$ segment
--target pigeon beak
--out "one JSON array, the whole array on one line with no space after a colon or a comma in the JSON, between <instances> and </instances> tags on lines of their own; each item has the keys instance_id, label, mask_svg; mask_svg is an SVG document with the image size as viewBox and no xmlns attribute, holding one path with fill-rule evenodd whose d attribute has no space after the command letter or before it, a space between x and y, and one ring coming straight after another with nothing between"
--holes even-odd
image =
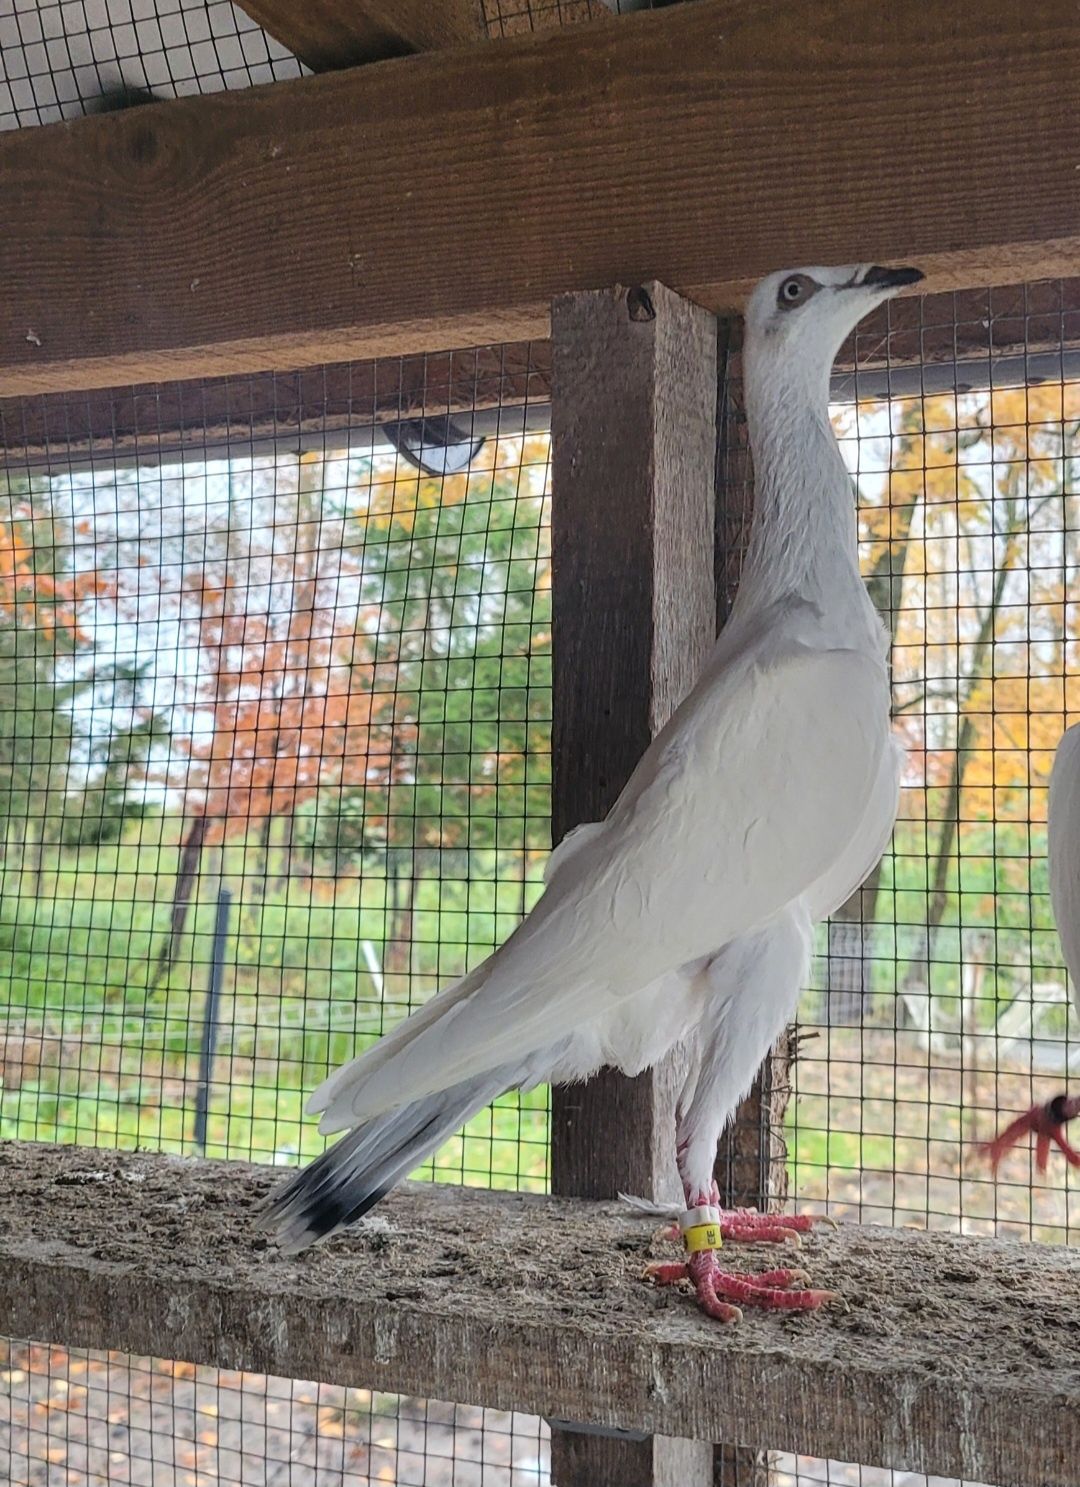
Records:
<instances>
[{"instance_id":1,"label":"pigeon beak","mask_svg":"<svg viewBox=\"0 0 1080 1487\"><path fill-rule=\"evenodd\" d=\"M867 269L862 278L853 287L864 287L882 290L896 290L922 281L925 276L921 270L909 266L893 268L875 265Z\"/></svg>"}]
</instances>

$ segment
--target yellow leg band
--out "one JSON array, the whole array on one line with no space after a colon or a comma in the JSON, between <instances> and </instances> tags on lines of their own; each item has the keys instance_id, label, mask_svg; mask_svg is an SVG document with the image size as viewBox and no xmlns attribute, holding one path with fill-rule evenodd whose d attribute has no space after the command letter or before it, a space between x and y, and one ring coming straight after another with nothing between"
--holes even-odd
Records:
<instances>
[{"instance_id":1,"label":"yellow leg band","mask_svg":"<svg viewBox=\"0 0 1080 1487\"><path fill-rule=\"evenodd\" d=\"M706 1250L714 1250L722 1247L722 1238L719 1224L708 1223L691 1227L685 1230L683 1234L684 1245L687 1253L691 1254Z\"/></svg>"}]
</instances>

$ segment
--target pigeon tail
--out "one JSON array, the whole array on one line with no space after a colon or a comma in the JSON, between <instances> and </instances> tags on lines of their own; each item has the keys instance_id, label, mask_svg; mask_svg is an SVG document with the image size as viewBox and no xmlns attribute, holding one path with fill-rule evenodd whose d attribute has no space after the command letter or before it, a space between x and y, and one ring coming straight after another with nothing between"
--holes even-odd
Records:
<instances>
[{"instance_id":1,"label":"pigeon tail","mask_svg":"<svg viewBox=\"0 0 1080 1487\"><path fill-rule=\"evenodd\" d=\"M371 1210L385 1195L481 1109L518 1082L511 1067L491 1071L377 1117L354 1129L308 1166L296 1173L276 1194L257 1222L260 1229L277 1229L280 1248L286 1253L296 1253L349 1225Z\"/></svg>"}]
</instances>

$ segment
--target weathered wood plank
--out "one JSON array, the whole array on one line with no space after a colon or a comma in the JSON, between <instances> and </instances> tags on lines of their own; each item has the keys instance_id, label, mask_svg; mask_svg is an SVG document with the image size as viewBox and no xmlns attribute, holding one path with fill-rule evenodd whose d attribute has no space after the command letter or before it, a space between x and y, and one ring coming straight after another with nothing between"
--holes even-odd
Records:
<instances>
[{"instance_id":1,"label":"weathered wood plank","mask_svg":"<svg viewBox=\"0 0 1080 1487\"><path fill-rule=\"evenodd\" d=\"M484 0L307 0L299 6L292 0L237 0L239 7L315 72L333 70L481 40L555 28L613 15L602 0Z\"/></svg>"},{"instance_id":2,"label":"weathered wood plank","mask_svg":"<svg viewBox=\"0 0 1080 1487\"><path fill-rule=\"evenodd\" d=\"M546 406L550 398L550 343L529 342L359 363L334 364L300 370L0 399L0 464L65 467L93 459L157 459L229 445L243 446L364 429L383 422L442 413L470 414L498 409Z\"/></svg>"},{"instance_id":3,"label":"weathered wood plank","mask_svg":"<svg viewBox=\"0 0 1080 1487\"><path fill-rule=\"evenodd\" d=\"M284 1259L252 1232L253 1212L282 1173L275 1169L9 1142L0 1147L0 1333L403 1392L701 1439L768 1439L775 1448L1015 1487L1074 1487L1080 1450L1080 1364L1072 1341L1080 1330L1080 1251L1066 1248L853 1226L811 1237L802 1256L817 1283L843 1291L849 1306L786 1320L749 1312L736 1328L711 1325L683 1293L653 1289L639 1280L650 1229L617 1205L417 1186L390 1197L367 1226L300 1259ZM732 1261L761 1265L761 1251Z\"/></svg>"},{"instance_id":4,"label":"weathered wood plank","mask_svg":"<svg viewBox=\"0 0 1080 1487\"><path fill-rule=\"evenodd\" d=\"M0 458L11 464L71 464L93 457L163 456L232 440L248 443L323 433L429 412L467 413L528 406L532 425L546 418L551 389L550 341L537 341L249 375L0 398ZM877 395L884 370L909 394L921 385L932 391L948 382L944 368L959 387L987 387L991 373L1004 386L1035 378L1077 377L1080 355L1069 349L1080 345L1080 278L928 296L896 303L866 322L856 345L848 344L836 360L838 386L848 393L851 373L858 369L864 396ZM733 515L727 500L726 525L719 539L738 553L742 517ZM729 598L738 567L733 555L721 577L721 589Z\"/></svg>"},{"instance_id":5,"label":"weathered wood plank","mask_svg":"<svg viewBox=\"0 0 1080 1487\"><path fill-rule=\"evenodd\" d=\"M717 333L715 318L657 283L567 296L553 306L552 492L553 614L553 838L556 843L575 825L605 817L652 738L692 686L714 640L716 607L712 542L715 504ZM552 1185L556 1194L608 1199L623 1191L658 1198L682 1198L674 1157L674 1106L683 1075L682 1060L675 1055L633 1079L607 1069L586 1083L552 1090ZM553 1430L552 1477L559 1487L649 1487L666 1479L672 1452L687 1473L686 1484L711 1484L711 1459L665 1439L615 1443Z\"/></svg>"},{"instance_id":6,"label":"weathered wood plank","mask_svg":"<svg viewBox=\"0 0 1080 1487\"><path fill-rule=\"evenodd\" d=\"M1080 254L1074 163L1080 158L1080 17L1070 0L963 0L943 7L912 0L871 8L853 0L745 3L703 0L602 23L430 53L317 77L7 134L0 140L7 220L17 226L0 238L0 391L11 393L251 370L545 335L551 298L562 292L657 276L711 309L729 309L759 273L790 261L910 258L928 270L928 289L1071 272Z\"/></svg>"},{"instance_id":7,"label":"weathered wood plank","mask_svg":"<svg viewBox=\"0 0 1080 1487\"><path fill-rule=\"evenodd\" d=\"M486 27L489 37L510 36L579 24L584 21L610 19L619 12L619 0L554 0L482 0Z\"/></svg>"},{"instance_id":8,"label":"weathered wood plank","mask_svg":"<svg viewBox=\"0 0 1080 1487\"><path fill-rule=\"evenodd\" d=\"M480 0L302 0L236 0L241 9L314 71L342 68L483 39L487 34Z\"/></svg>"}]
</instances>

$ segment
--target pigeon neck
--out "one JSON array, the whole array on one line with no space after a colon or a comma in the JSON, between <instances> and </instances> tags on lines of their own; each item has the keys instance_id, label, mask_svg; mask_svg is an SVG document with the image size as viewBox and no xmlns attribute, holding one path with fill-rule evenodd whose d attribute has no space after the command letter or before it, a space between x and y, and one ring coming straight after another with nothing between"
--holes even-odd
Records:
<instances>
[{"instance_id":1,"label":"pigeon neck","mask_svg":"<svg viewBox=\"0 0 1080 1487\"><path fill-rule=\"evenodd\" d=\"M853 488L828 417L828 381L822 377L820 387L768 378L759 386L748 367L746 382L747 413L755 482L753 526L738 594L739 608L757 607L790 597L805 598L821 610L834 610L851 594L861 606L870 602L858 568L856 507Z\"/></svg>"}]
</instances>

